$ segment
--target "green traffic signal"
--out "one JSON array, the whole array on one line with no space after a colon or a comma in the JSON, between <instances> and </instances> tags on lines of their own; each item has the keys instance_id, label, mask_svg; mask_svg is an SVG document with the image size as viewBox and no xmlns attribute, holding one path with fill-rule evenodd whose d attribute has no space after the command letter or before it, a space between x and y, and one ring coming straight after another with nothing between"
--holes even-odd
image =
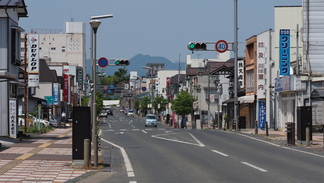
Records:
<instances>
[{"instance_id":1,"label":"green traffic signal","mask_svg":"<svg viewBox=\"0 0 324 183\"><path fill-rule=\"evenodd\" d=\"M188 49L192 51L195 50L199 51L203 51L207 49L207 47L206 43L202 42L190 42L188 45Z\"/></svg>"},{"instance_id":2,"label":"green traffic signal","mask_svg":"<svg viewBox=\"0 0 324 183\"><path fill-rule=\"evenodd\" d=\"M116 66L128 66L130 64L129 60L123 59L119 60L116 60L115 62Z\"/></svg>"}]
</instances>

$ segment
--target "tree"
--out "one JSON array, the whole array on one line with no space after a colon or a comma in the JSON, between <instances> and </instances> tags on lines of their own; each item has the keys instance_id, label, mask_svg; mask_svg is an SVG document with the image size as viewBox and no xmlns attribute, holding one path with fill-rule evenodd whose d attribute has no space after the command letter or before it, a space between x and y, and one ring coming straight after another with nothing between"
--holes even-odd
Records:
<instances>
[{"instance_id":1,"label":"tree","mask_svg":"<svg viewBox=\"0 0 324 183\"><path fill-rule=\"evenodd\" d=\"M140 109L140 100L136 99L134 102L134 109L137 111L141 110Z\"/></svg>"},{"instance_id":2,"label":"tree","mask_svg":"<svg viewBox=\"0 0 324 183\"><path fill-rule=\"evenodd\" d=\"M157 111L157 114L159 114L163 111L166 110L166 105L167 107L168 101L164 98L162 97L164 96L158 96L156 97L155 97L152 104L153 108Z\"/></svg>"},{"instance_id":3,"label":"tree","mask_svg":"<svg viewBox=\"0 0 324 183\"><path fill-rule=\"evenodd\" d=\"M176 112L177 114L182 116L182 118L185 118L185 115L190 114L192 110L192 105L195 100L193 96L187 93L189 92L182 90L181 90L179 94L177 95L175 100L172 101L172 110Z\"/></svg>"},{"instance_id":4,"label":"tree","mask_svg":"<svg viewBox=\"0 0 324 183\"><path fill-rule=\"evenodd\" d=\"M150 98L146 96L142 98L140 105L141 113L142 111L145 115L146 116L148 108L148 106L150 99Z\"/></svg>"}]
</instances>

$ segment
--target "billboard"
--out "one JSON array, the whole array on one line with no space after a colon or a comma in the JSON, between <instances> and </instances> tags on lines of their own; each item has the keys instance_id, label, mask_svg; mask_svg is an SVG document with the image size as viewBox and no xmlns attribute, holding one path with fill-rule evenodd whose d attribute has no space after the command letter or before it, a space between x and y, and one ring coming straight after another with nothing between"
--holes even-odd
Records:
<instances>
[{"instance_id":1,"label":"billboard","mask_svg":"<svg viewBox=\"0 0 324 183\"><path fill-rule=\"evenodd\" d=\"M279 48L280 52L279 53L280 75L290 75L290 30L288 29L280 29L280 36L279 41L280 43Z\"/></svg>"},{"instance_id":2,"label":"billboard","mask_svg":"<svg viewBox=\"0 0 324 183\"><path fill-rule=\"evenodd\" d=\"M28 87L38 87L39 85L39 49L38 34L30 34L28 37Z\"/></svg>"}]
</instances>

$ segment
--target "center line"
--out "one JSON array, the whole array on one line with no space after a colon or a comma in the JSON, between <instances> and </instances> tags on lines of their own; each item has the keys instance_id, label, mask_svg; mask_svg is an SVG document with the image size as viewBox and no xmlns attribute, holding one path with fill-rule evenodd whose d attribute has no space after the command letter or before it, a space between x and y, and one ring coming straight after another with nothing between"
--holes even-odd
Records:
<instances>
[{"instance_id":1,"label":"center line","mask_svg":"<svg viewBox=\"0 0 324 183\"><path fill-rule=\"evenodd\" d=\"M226 154L215 150L211 150L214 152L219 154L223 156L229 156Z\"/></svg>"},{"instance_id":2,"label":"center line","mask_svg":"<svg viewBox=\"0 0 324 183\"><path fill-rule=\"evenodd\" d=\"M241 163L256 169L261 171L262 172L267 172L267 170L261 168L254 165L250 164L246 162L241 162Z\"/></svg>"}]
</instances>

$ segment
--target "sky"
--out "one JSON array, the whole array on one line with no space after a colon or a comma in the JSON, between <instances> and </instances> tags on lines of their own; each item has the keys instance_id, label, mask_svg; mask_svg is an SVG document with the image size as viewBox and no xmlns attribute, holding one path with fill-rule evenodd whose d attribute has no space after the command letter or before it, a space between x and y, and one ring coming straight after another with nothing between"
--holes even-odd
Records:
<instances>
[{"instance_id":1,"label":"sky","mask_svg":"<svg viewBox=\"0 0 324 183\"><path fill-rule=\"evenodd\" d=\"M86 40L87 58L90 58L90 26L89 22L91 16L113 14L113 18L101 19L101 23L97 33L97 57L116 58L130 59L137 54L141 54L153 56L161 56L166 58L173 62L184 62L188 54L192 55L192 58L216 58L216 51L197 51L193 53L187 49L188 42L216 42L219 40L224 40L230 43L234 41L234 0L164 0L162 1L152 0L62 0L25 0L29 17L19 19L19 25L28 33L33 29L65 29L65 22L86 22ZM244 49L245 40L266 30L274 29L274 6L302 6L302 0L238 0L238 39L239 45L238 52L238 56L245 56ZM214 45L208 45L209 49Z\"/></svg>"}]
</instances>

